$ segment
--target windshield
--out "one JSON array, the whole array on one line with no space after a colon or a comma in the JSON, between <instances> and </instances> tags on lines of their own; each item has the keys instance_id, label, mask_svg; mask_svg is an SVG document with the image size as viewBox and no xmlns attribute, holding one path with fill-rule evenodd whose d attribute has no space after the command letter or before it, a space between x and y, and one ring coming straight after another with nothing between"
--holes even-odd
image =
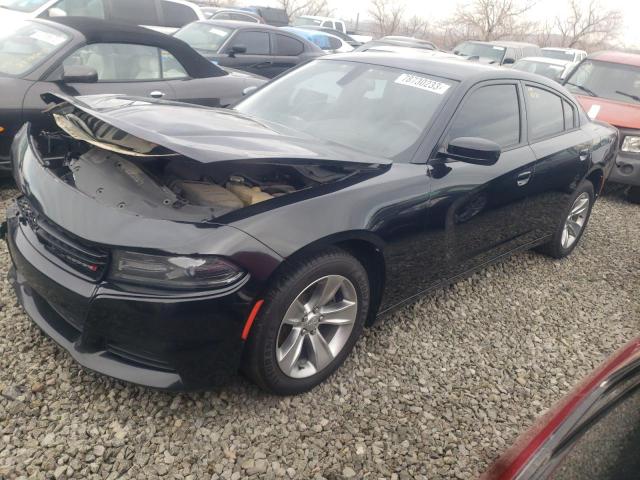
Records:
<instances>
[{"instance_id":1,"label":"windshield","mask_svg":"<svg viewBox=\"0 0 640 480\"><path fill-rule=\"evenodd\" d=\"M301 17L299 17L294 20L293 25L296 26L320 26L322 23L322 21L317 19Z\"/></svg>"},{"instance_id":2,"label":"windshield","mask_svg":"<svg viewBox=\"0 0 640 480\"><path fill-rule=\"evenodd\" d=\"M12 29L0 33L0 74L12 76L21 76L36 67L60 48L71 38L61 31L44 25L33 23L21 23Z\"/></svg>"},{"instance_id":3,"label":"windshield","mask_svg":"<svg viewBox=\"0 0 640 480\"><path fill-rule=\"evenodd\" d=\"M501 63L506 51L504 47L497 46L489 44L471 43L463 43L454 49L454 54L467 57L478 57L487 58L496 62Z\"/></svg>"},{"instance_id":4,"label":"windshield","mask_svg":"<svg viewBox=\"0 0 640 480\"><path fill-rule=\"evenodd\" d=\"M513 69L533 73L544 76L553 80L560 80L564 71L564 66L549 64L549 63L526 60L520 60L513 65Z\"/></svg>"},{"instance_id":5,"label":"windshield","mask_svg":"<svg viewBox=\"0 0 640 480\"><path fill-rule=\"evenodd\" d=\"M430 75L409 73L402 70L375 65L329 60L318 60L295 70L252 95L235 107L238 111L271 124L276 130L280 126L300 131L319 139L336 143L375 156L404 161L409 161L428 125L456 82Z\"/></svg>"},{"instance_id":6,"label":"windshield","mask_svg":"<svg viewBox=\"0 0 640 480\"><path fill-rule=\"evenodd\" d=\"M7 9L26 13L30 13L35 11L50 1L48 0L0 0L0 6Z\"/></svg>"},{"instance_id":7,"label":"windshield","mask_svg":"<svg viewBox=\"0 0 640 480\"><path fill-rule=\"evenodd\" d=\"M575 53L570 51L556 50L552 50L542 49L543 57L549 58L568 61L573 62L575 57Z\"/></svg>"},{"instance_id":8,"label":"windshield","mask_svg":"<svg viewBox=\"0 0 640 480\"><path fill-rule=\"evenodd\" d=\"M175 34L175 37L187 43L193 48L197 50L215 53L219 50L233 31L233 29L211 24L204 22L194 22L184 27Z\"/></svg>"},{"instance_id":9,"label":"windshield","mask_svg":"<svg viewBox=\"0 0 640 480\"><path fill-rule=\"evenodd\" d=\"M592 60L586 60L581 63L568 78L565 86L574 94L598 97L628 103L640 103L640 67Z\"/></svg>"}]
</instances>

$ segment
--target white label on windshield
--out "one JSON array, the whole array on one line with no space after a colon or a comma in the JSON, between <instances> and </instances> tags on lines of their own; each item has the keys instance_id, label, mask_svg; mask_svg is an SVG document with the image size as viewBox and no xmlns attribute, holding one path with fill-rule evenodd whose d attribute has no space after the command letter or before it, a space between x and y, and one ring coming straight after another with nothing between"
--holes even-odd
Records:
<instances>
[{"instance_id":1,"label":"white label on windshield","mask_svg":"<svg viewBox=\"0 0 640 480\"><path fill-rule=\"evenodd\" d=\"M427 78L410 74L402 74L396 79L395 83L398 84L417 88L441 95L443 95L450 87L449 85Z\"/></svg>"},{"instance_id":2,"label":"white label on windshield","mask_svg":"<svg viewBox=\"0 0 640 480\"><path fill-rule=\"evenodd\" d=\"M227 31L219 29L214 27L209 30L209 32L215 35L221 36L225 36L227 33Z\"/></svg>"},{"instance_id":3,"label":"white label on windshield","mask_svg":"<svg viewBox=\"0 0 640 480\"><path fill-rule=\"evenodd\" d=\"M495 46L491 48L495 49L493 50L503 51L504 49L504 47Z\"/></svg>"},{"instance_id":4,"label":"white label on windshield","mask_svg":"<svg viewBox=\"0 0 640 480\"><path fill-rule=\"evenodd\" d=\"M46 43L53 46L58 46L65 41L66 37L49 33L42 31L36 31L30 35L30 38Z\"/></svg>"},{"instance_id":5,"label":"white label on windshield","mask_svg":"<svg viewBox=\"0 0 640 480\"><path fill-rule=\"evenodd\" d=\"M595 105L592 105L588 112L588 115L590 119L595 120L600 112L601 106L599 105L593 104Z\"/></svg>"}]
</instances>

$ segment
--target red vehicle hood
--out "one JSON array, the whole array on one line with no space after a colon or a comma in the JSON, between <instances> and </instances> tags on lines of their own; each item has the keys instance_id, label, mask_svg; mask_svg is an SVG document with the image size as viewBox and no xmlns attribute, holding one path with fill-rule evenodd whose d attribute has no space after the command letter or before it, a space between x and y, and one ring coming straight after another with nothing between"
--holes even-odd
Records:
<instances>
[{"instance_id":1,"label":"red vehicle hood","mask_svg":"<svg viewBox=\"0 0 640 480\"><path fill-rule=\"evenodd\" d=\"M596 97L576 95L576 97L584 109L592 119L595 119L609 123L614 126L621 128L636 129L640 129L640 104L634 104L622 102ZM597 112L595 117L591 114Z\"/></svg>"}]
</instances>

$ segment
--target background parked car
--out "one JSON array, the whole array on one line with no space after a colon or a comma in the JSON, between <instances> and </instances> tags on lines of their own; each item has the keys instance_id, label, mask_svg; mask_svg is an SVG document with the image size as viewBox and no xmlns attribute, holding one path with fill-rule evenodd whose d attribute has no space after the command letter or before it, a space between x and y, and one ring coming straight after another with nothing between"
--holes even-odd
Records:
<instances>
[{"instance_id":1,"label":"background parked car","mask_svg":"<svg viewBox=\"0 0 640 480\"><path fill-rule=\"evenodd\" d=\"M77 16L97 18L144 26L166 33L173 33L179 28L187 24L204 18L200 8L193 3L181 0L99 0L73 1L69 0L2 0L0 12L0 25L20 19L33 18L45 18L65 16Z\"/></svg>"},{"instance_id":2,"label":"background parked car","mask_svg":"<svg viewBox=\"0 0 640 480\"><path fill-rule=\"evenodd\" d=\"M203 56L219 65L234 68L267 77L272 78L301 63L325 54L320 48L311 42L279 28L267 25L256 25L240 22L207 20L192 23L178 31L174 36L189 44Z\"/></svg>"},{"instance_id":3,"label":"background parked car","mask_svg":"<svg viewBox=\"0 0 640 480\"><path fill-rule=\"evenodd\" d=\"M526 57L519 60L513 65L514 69L536 74L541 75L560 83L570 72L575 65L574 63L564 60L559 60L551 58L541 57Z\"/></svg>"},{"instance_id":4,"label":"background parked car","mask_svg":"<svg viewBox=\"0 0 640 480\"><path fill-rule=\"evenodd\" d=\"M327 17L317 16L305 15L295 18L292 24L294 26L314 26L328 28L347 34L346 25L344 21L339 19Z\"/></svg>"},{"instance_id":5,"label":"background parked car","mask_svg":"<svg viewBox=\"0 0 640 480\"><path fill-rule=\"evenodd\" d=\"M309 30L315 30L320 31L334 35L341 39L353 47L356 48L364 44L364 42L357 40L350 35L341 32L327 27L309 26L304 26L304 29Z\"/></svg>"},{"instance_id":6,"label":"background parked car","mask_svg":"<svg viewBox=\"0 0 640 480\"><path fill-rule=\"evenodd\" d=\"M565 85L577 98L592 119L602 120L619 128L621 135L620 151L610 181L629 186L628 198L635 203L640 203L640 55L613 51L605 51L590 55L578 65L567 79Z\"/></svg>"},{"instance_id":7,"label":"background parked car","mask_svg":"<svg viewBox=\"0 0 640 480\"><path fill-rule=\"evenodd\" d=\"M209 7L205 7L201 9L205 18L205 19L216 20L224 20L241 21L251 23L266 23L259 15L246 10L227 8Z\"/></svg>"},{"instance_id":8,"label":"background parked car","mask_svg":"<svg viewBox=\"0 0 640 480\"><path fill-rule=\"evenodd\" d=\"M532 44L520 42L496 41L491 42L475 41L467 41L460 44L453 49L453 53L471 60L475 60L484 63L503 65L509 65L513 64L520 59L526 57L538 57L542 56L541 50L539 46Z\"/></svg>"},{"instance_id":9,"label":"background parked car","mask_svg":"<svg viewBox=\"0 0 640 480\"><path fill-rule=\"evenodd\" d=\"M327 53L344 53L352 51L354 48L346 42L334 35L320 31L312 30L307 30L306 28L294 27L281 27L282 29L305 39L313 43Z\"/></svg>"},{"instance_id":10,"label":"background parked car","mask_svg":"<svg viewBox=\"0 0 640 480\"><path fill-rule=\"evenodd\" d=\"M564 48L546 47L541 49L542 51L542 56L555 59L568 61L572 63L577 63L581 61L587 57L587 52L582 50Z\"/></svg>"},{"instance_id":11,"label":"background parked car","mask_svg":"<svg viewBox=\"0 0 640 480\"><path fill-rule=\"evenodd\" d=\"M640 337L621 349L575 388L515 443L514 447L504 454L480 480L546 479L565 480L580 479L603 480L625 480L637 479L640 471L640 456L637 449L640 444Z\"/></svg>"},{"instance_id":12,"label":"background parked car","mask_svg":"<svg viewBox=\"0 0 640 480\"><path fill-rule=\"evenodd\" d=\"M243 8L242 9L253 13L259 16L263 19L263 23L270 25L279 27L289 25L290 21L289 17L285 10L280 8L267 7L255 6Z\"/></svg>"},{"instance_id":13,"label":"background parked car","mask_svg":"<svg viewBox=\"0 0 640 480\"><path fill-rule=\"evenodd\" d=\"M356 49L357 52L364 52L380 46L394 46L403 47L426 50L438 50L434 43L428 41L410 37L396 36L385 36L380 39L371 41L364 44Z\"/></svg>"},{"instance_id":14,"label":"background parked car","mask_svg":"<svg viewBox=\"0 0 640 480\"><path fill-rule=\"evenodd\" d=\"M119 24L96 19L77 17L61 17L54 20L28 20L10 32L0 33L0 125L4 130L0 135L0 171L9 170L9 151L14 134L24 122L37 120L46 106L40 95L49 92L60 92L72 95L84 95L118 93L182 101L211 106L226 106L241 98L246 88L264 84L266 80L246 73L227 71L209 62L185 43L172 37L140 27Z\"/></svg>"}]
</instances>

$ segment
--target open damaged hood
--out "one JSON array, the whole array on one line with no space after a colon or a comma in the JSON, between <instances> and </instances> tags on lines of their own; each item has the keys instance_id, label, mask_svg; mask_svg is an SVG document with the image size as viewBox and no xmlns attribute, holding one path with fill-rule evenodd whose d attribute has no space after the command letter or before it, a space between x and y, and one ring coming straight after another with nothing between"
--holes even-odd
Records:
<instances>
[{"instance_id":1,"label":"open damaged hood","mask_svg":"<svg viewBox=\"0 0 640 480\"><path fill-rule=\"evenodd\" d=\"M169 156L179 154L202 163L254 159L309 159L374 164L391 164L391 160L373 156L291 130L283 133L258 120L233 111L122 95L99 95L78 97L49 93L42 96L52 106L48 110L62 129L74 138L120 153L143 157Z\"/></svg>"}]
</instances>

